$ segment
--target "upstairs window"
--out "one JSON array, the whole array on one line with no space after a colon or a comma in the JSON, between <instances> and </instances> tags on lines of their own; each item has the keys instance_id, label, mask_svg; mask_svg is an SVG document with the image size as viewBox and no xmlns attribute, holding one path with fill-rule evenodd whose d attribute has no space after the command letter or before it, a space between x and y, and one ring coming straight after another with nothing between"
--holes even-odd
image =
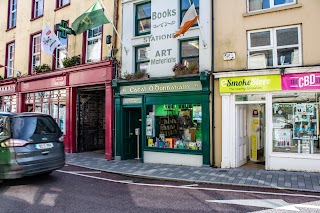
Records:
<instances>
[{"instance_id":1,"label":"upstairs window","mask_svg":"<svg viewBox=\"0 0 320 213\"><path fill-rule=\"evenodd\" d=\"M293 26L289 27L273 28L265 30L253 31L248 32L248 69L258 69L276 67L297 66L302 64L301 49L301 33L300 26Z\"/></svg>"},{"instance_id":2,"label":"upstairs window","mask_svg":"<svg viewBox=\"0 0 320 213\"><path fill-rule=\"evenodd\" d=\"M9 14L8 29L12 28L16 26L17 12L17 0L10 0L9 3Z\"/></svg>"},{"instance_id":3,"label":"upstairs window","mask_svg":"<svg viewBox=\"0 0 320 213\"><path fill-rule=\"evenodd\" d=\"M150 49L149 45L145 45L143 46L139 46L135 48L135 72L142 72L147 73L149 72L149 68L150 60L149 55Z\"/></svg>"},{"instance_id":4,"label":"upstairs window","mask_svg":"<svg viewBox=\"0 0 320 213\"><path fill-rule=\"evenodd\" d=\"M34 0L33 4L33 8L32 19L42 16L43 14L44 0Z\"/></svg>"},{"instance_id":5,"label":"upstairs window","mask_svg":"<svg viewBox=\"0 0 320 213\"><path fill-rule=\"evenodd\" d=\"M57 8L59 8L69 4L70 2L70 0L57 0Z\"/></svg>"},{"instance_id":6,"label":"upstairs window","mask_svg":"<svg viewBox=\"0 0 320 213\"><path fill-rule=\"evenodd\" d=\"M197 39L183 40L180 43L181 54L181 58L180 60L182 64L188 67L191 65L198 65L199 63L199 42L198 37Z\"/></svg>"},{"instance_id":7,"label":"upstairs window","mask_svg":"<svg viewBox=\"0 0 320 213\"><path fill-rule=\"evenodd\" d=\"M140 4L136 6L136 18L135 23L136 27L136 31L135 35L137 36L141 35L150 34L151 30L151 2L147 2L147 3Z\"/></svg>"},{"instance_id":8,"label":"upstairs window","mask_svg":"<svg viewBox=\"0 0 320 213\"><path fill-rule=\"evenodd\" d=\"M32 36L32 44L31 49L32 47L31 54L31 58L32 56L31 63L31 68L33 74L34 70L33 72L34 67L41 65L40 64L41 48L41 33Z\"/></svg>"},{"instance_id":9,"label":"upstairs window","mask_svg":"<svg viewBox=\"0 0 320 213\"><path fill-rule=\"evenodd\" d=\"M194 4L198 15L199 17L199 0L180 0L180 22L182 22L182 20L185 14L190 7L193 2ZM198 22L197 22L192 26L198 26Z\"/></svg>"},{"instance_id":10,"label":"upstairs window","mask_svg":"<svg viewBox=\"0 0 320 213\"><path fill-rule=\"evenodd\" d=\"M96 27L87 31L86 34L86 63L95 62L100 61L101 59L102 40L102 26L97 26L99 27Z\"/></svg>"},{"instance_id":11,"label":"upstairs window","mask_svg":"<svg viewBox=\"0 0 320 213\"><path fill-rule=\"evenodd\" d=\"M257 11L266 9L270 9L276 7L288 5L297 3L296 2L296 0L248 0L248 12Z\"/></svg>"},{"instance_id":12,"label":"upstairs window","mask_svg":"<svg viewBox=\"0 0 320 213\"><path fill-rule=\"evenodd\" d=\"M67 56L67 45L68 39L66 38L61 38L61 32L57 32L57 35L61 43L56 49L56 63L55 65L56 69L60 69L64 67L62 62Z\"/></svg>"},{"instance_id":13,"label":"upstairs window","mask_svg":"<svg viewBox=\"0 0 320 213\"><path fill-rule=\"evenodd\" d=\"M14 77L14 63L15 47L15 43L11 43L7 45L7 52L6 67L7 65L6 70L6 77L9 78Z\"/></svg>"}]
</instances>

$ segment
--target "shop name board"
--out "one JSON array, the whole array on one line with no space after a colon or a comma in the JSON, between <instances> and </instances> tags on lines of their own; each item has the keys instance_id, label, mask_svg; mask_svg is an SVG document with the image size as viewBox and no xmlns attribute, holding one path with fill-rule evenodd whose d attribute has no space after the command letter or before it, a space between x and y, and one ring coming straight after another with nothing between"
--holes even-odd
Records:
<instances>
[{"instance_id":1,"label":"shop name board","mask_svg":"<svg viewBox=\"0 0 320 213\"><path fill-rule=\"evenodd\" d=\"M142 98L124 98L123 101L124 106L125 105L132 104L141 104L142 102Z\"/></svg>"},{"instance_id":2,"label":"shop name board","mask_svg":"<svg viewBox=\"0 0 320 213\"><path fill-rule=\"evenodd\" d=\"M128 86L124 86L120 87L120 93L121 95L130 94L138 94L149 93L170 92L175 92L194 91L198 91L202 90L202 86L200 81L192 81L188 82L179 82L173 83L153 84L140 85Z\"/></svg>"},{"instance_id":3,"label":"shop name board","mask_svg":"<svg viewBox=\"0 0 320 213\"><path fill-rule=\"evenodd\" d=\"M0 89L0 94L12 92L15 92L16 90L16 85L8 85L4 86L1 86Z\"/></svg>"},{"instance_id":4,"label":"shop name board","mask_svg":"<svg viewBox=\"0 0 320 213\"><path fill-rule=\"evenodd\" d=\"M304 74L290 74L284 75L280 78L282 78L282 90L301 90L316 89L320 89L320 73L308 73Z\"/></svg>"},{"instance_id":5,"label":"shop name board","mask_svg":"<svg viewBox=\"0 0 320 213\"><path fill-rule=\"evenodd\" d=\"M281 90L281 79L280 75L270 75L266 76L259 76L241 77L221 78L219 81L220 88L220 92L223 93L247 92L250 91L272 91Z\"/></svg>"}]
</instances>

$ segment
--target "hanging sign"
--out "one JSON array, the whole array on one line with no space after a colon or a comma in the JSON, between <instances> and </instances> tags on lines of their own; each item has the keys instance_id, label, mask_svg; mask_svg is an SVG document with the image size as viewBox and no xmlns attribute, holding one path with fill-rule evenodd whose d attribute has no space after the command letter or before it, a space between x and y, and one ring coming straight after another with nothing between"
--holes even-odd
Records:
<instances>
[{"instance_id":1,"label":"hanging sign","mask_svg":"<svg viewBox=\"0 0 320 213\"><path fill-rule=\"evenodd\" d=\"M304 73L302 74L289 74L283 75L281 76L282 82L282 90L305 90L320 89L320 73Z\"/></svg>"},{"instance_id":2,"label":"hanging sign","mask_svg":"<svg viewBox=\"0 0 320 213\"><path fill-rule=\"evenodd\" d=\"M219 79L220 93L231 93L241 92L262 91L274 91L281 90L281 79L280 75L267 75L265 76L253 76L239 77L221 78Z\"/></svg>"},{"instance_id":3,"label":"hanging sign","mask_svg":"<svg viewBox=\"0 0 320 213\"><path fill-rule=\"evenodd\" d=\"M60 36L61 38L66 39L68 34L72 34L75 35L75 33L72 28L68 27L68 22L64 20L63 21L62 19L60 24L56 24L55 27L56 31L60 32L61 33Z\"/></svg>"}]
</instances>

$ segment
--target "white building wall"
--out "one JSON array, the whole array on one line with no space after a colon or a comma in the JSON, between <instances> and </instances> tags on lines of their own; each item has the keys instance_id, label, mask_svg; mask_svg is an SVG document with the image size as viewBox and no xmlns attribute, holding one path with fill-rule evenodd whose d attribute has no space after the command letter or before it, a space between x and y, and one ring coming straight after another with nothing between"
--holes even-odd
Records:
<instances>
[{"instance_id":1,"label":"white building wall","mask_svg":"<svg viewBox=\"0 0 320 213\"><path fill-rule=\"evenodd\" d=\"M154 77L173 76L172 67L177 63L179 63L180 52L179 51L179 41L185 39L194 38L199 37L199 71L211 70L211 54L212 50L211 41L211 28L212 24L211 19L211 0L203 0L199 1L200 15L199 13L200 26L195 27L190 28L184 35L177 38L173 38L173 34L178 31L180 24L180 0L151 0L151 34L140 36L135 36L135 17L136 13L135 9L135 5L145 2L140 0L133 1L131 0L123 0L123 32L122 61L122 74L135 72L135 46L150 44L150 69L149 73L150 77ZM158 15L160 14L166 14L165 17ZM201 27L202 35L200 32L200 27ZM155 16L152 14L158 14Z\"/></svg>"}]
</instances>

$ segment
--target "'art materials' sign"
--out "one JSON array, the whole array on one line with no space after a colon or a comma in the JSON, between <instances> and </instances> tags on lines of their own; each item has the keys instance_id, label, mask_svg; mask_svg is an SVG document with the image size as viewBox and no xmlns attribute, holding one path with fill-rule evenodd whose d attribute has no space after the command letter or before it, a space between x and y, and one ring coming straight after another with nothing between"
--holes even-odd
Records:
<instances>
[{"instance_id":1,"label":"'art materials' sign","mask_svg":"<svg viewBox=\"0 0 320 213\"><path fill-rule=\"evenodd\" d=\"M274 91L281 90L281 79L280 75L268 75L264 76L257 76L239 77L223 78L219 79L220 91L220 93L235 93L239 92L264 91Z\"/></svg>"}]
</instances>

